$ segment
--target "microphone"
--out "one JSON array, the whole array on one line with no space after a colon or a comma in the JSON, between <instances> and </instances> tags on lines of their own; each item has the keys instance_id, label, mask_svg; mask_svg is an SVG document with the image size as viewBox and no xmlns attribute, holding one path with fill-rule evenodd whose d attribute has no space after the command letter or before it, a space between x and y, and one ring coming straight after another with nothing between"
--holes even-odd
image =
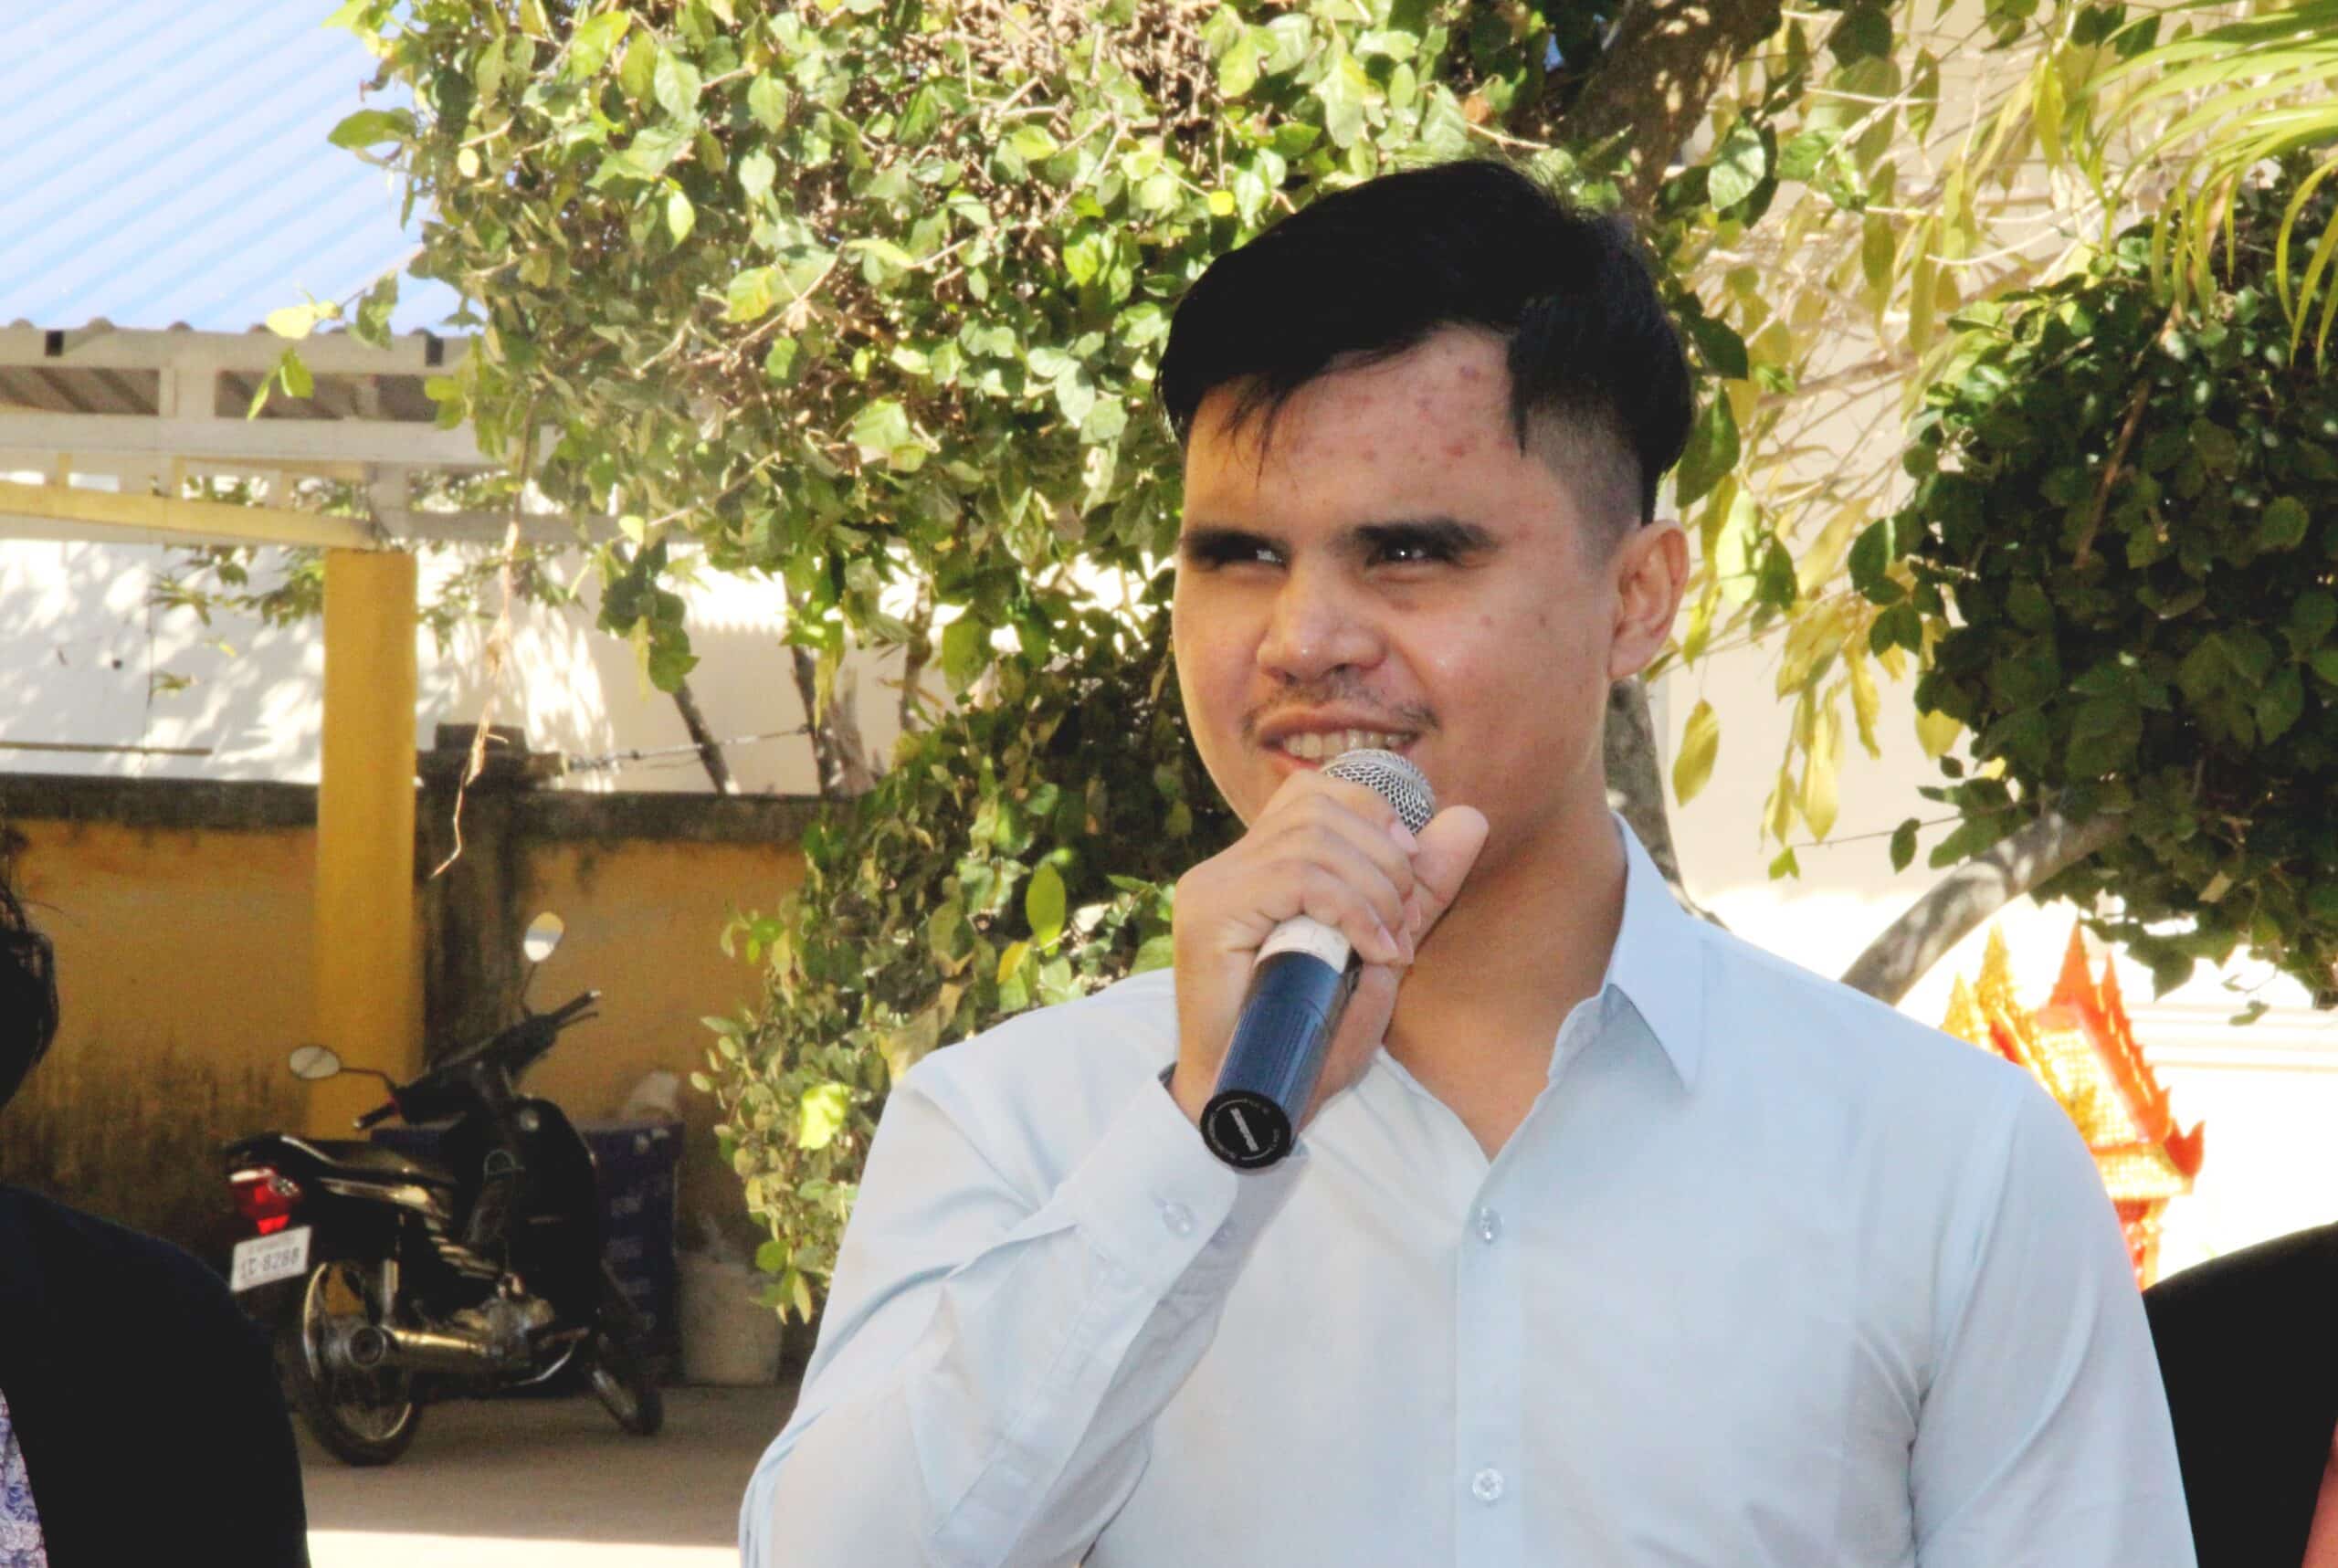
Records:
<instances>
[{"instance_id":1,"label":"microphone","mask_svg":"<svg viewBox=\"0 0 2338 1568\"><path fill-rule=\"evenodd\" d=\"M1342 932L1303 915L1281 921L1262 943L1213 1096L1205 1107L1199 1126L1206 1145L1221 1161L1237 1169L1259 1169L1278 1163L1293 1146L1296 1121L1311 1099L1329 1046L1362 969ZM1419 770L1402 757L1381 749L1357 749L1343 753L1323 769L1325 775L1364 784L1394 806L1406 828L1417 834L1436 813L1433 791Z\"/></svg>"}]
</instances>

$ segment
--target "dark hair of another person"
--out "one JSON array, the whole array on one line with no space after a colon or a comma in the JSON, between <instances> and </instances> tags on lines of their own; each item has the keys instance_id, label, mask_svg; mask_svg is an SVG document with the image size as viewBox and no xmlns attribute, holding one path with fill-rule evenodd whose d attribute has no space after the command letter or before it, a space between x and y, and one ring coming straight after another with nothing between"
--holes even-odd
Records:
<instances>
[{"instance_id":1,"label":"dark hair of another person","mask_svg":"<svg viewBox=\"0 0 2338 1568\"><path fill-rule=\"evenodd\" d=\"M1237 428L1263 412L1269 437L1274 416L1298 389L1328 372L1394 357L1448 326L1483 328L1506 339L1513 433L1523 452L1537 420L1550 420L1567 437L1570 459L1603 471L1577 476L1581 492L1605 510L1638 510L1617 532L1653 519L1658 481L1681 456L1694 409L1683 347L1630 229L1621 219L1585 213L1510 165L1488 160L1448 163L1379 177L1319 199L1213 264L1179 303L1159 371L1159 394L1177 439L1188 442L1201 401L1221 385L1238 388L1231 421Z\"/></svg>"},{"instance_id":2,"label":"dark hair of another person","mask_svg":"<svg viewBox=\"0 0 2338 1568\"><path fill-rule=\"evenodd\" d=\"M4 1106L50 1045L58 1026L59 1013L53 950L47 938L32 925L14 890L0 879L0 1106Z\"/></svg>"}]
</instances>

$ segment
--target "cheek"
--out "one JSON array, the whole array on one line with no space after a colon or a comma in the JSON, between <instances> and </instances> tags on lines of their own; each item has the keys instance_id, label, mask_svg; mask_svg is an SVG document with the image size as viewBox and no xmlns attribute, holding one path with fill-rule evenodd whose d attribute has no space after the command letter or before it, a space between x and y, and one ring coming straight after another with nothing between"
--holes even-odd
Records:
<instances>
[{"instance_id":1,"label":"cheek","mask_svg":"<svg viewBox=\"0 0 2338 1568\"><path fill-rule=\"evenodd\" d=\"M1210 730L1238 715L1247 680L1248 665L1241 631L1232 617L1194 601L1181 589L1172 606L1172 643L1177 681L1198 741Z\"/></svg>"}]
</instances>

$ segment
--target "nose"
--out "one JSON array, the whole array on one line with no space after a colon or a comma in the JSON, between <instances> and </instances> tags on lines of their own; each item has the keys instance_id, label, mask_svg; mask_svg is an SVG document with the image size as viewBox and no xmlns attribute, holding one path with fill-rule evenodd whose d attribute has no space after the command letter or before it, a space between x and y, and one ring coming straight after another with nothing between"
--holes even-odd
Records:
<instances>
[{"instance_id":1,"label":"nose","mask_svg":"<svg viewBox=\"0 0 2338 1568\"><path fill-rule=\"evenodd\" d=\"M1367 609L1333 574L1302 565L1288 573L1275 598L1267 629L1257 654L1261 668L1293 684L1314 681L1343 668L1369 668L1379 661L1385 645Z\"/></svg>"}]
</instances>

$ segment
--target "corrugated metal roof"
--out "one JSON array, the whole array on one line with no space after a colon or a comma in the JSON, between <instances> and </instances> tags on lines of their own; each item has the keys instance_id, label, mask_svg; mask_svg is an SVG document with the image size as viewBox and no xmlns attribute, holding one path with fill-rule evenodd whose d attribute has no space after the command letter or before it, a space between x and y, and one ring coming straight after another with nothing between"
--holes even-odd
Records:
<instances>
[{"instance_id":1,"label":"corrugated metal roof","mask_svg":"<svg viewBox=\"0 0 2338 1568\"><path fill-rule=\"evenodd\" d=\"M344 300L405 260L416 240L398 225L399 195L390 174L325 142L333 124L360 107L375 63L350 33L321 26L332 0L0 0L0 321L68 328L102 318L119 326L242 331L304 296ZM405 279L395 329L437 329L458 302L445 286Z\"/></svg>"}]
</instances>

